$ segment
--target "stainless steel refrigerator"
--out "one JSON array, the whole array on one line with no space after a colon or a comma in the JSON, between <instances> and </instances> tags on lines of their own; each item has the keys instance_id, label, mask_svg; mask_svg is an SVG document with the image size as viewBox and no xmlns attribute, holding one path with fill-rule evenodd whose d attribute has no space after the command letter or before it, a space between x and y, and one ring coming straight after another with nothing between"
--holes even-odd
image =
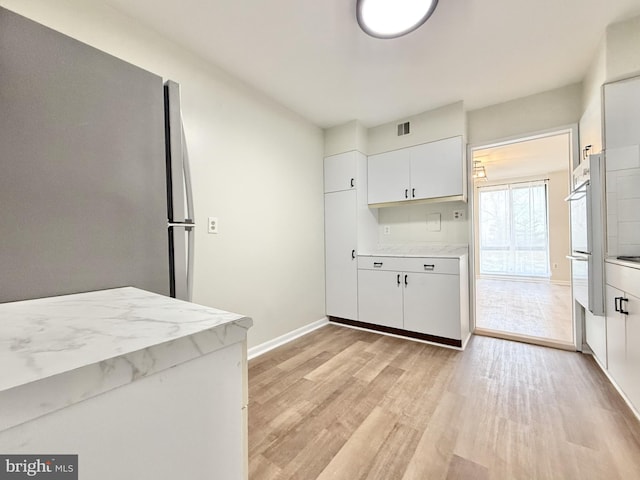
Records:
<instances>
[{"instance_id":1,"label":"stainless steel refrigerator","mask_svg":"<svg viewBox=\"0 0 640 480\"><path fill-rule=\"evenodd\" d=\"M186 147L180 112L180 95L178 85L94 48L0 7L0 302L4 302L127 286L190 300L193 268L193 245L193 203L191 199Z\"/></svg>"}]
</instances>

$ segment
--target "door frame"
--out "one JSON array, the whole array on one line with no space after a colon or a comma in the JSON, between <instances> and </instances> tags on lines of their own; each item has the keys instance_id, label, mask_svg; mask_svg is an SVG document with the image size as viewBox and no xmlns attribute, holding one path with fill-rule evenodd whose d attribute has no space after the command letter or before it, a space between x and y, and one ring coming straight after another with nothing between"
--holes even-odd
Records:
<instances>
[{"instance_id":1,"label":"door frame","mask_svg":"<svg viewBox=\"0 0 640 480\"><path fill-rule=\"evenodd\" d=\"M467 144L467 178L469 222L469 236L470 240L469 251L469 278L470 328L472 333L481 335L490 336L540 345L579 351L583 351L583 322L576 318L576 309L572 300L572 317L574 336L573 345L562 342L556 342L536 337L482 329L478 329L476 325L476 245L478 241L475 232L475 200L473 176L473 153L477 150L492 147L496 147L568 133L570 141L570 156L571 162L570 167L571 171L579 165L579 130L577 122L568 125L491 140ZM570 172L569 183L571 183L571 172Z\"/></svg>"}]
</instances>

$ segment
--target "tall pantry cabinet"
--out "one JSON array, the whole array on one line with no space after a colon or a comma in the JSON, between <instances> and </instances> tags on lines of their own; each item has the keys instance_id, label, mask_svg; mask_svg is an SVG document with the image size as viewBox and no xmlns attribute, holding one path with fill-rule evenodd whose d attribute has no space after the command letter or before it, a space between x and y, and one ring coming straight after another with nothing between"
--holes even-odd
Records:
<instances>
[{"instance_id":1,"label":"tall pantry cabinet","mask_svg":"<svg viewBox=\"0 0 640 480\"><path fill-rule=\"evenodd\" d=\"M377 211L367 208L367 157L356 150L324 158L325 239L325 263L326 315L352 320L358 320L357 265L357 253L366 253L374 248L377 238Z\"/></svg>"}]
</instances>

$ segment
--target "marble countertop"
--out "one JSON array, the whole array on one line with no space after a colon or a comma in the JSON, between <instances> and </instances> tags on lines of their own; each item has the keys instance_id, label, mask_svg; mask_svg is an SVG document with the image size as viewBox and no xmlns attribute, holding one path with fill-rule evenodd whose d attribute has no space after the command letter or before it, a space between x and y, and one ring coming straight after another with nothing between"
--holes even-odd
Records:
<instances>
[{"instance_id":1,"label":"marble countertop","mask_svg":"<svg viewBox=\"0 0 640 480\"><path fill-rule=\"evenodd\" d=\"M640 263L629 261L621 260L614 257L607 257L605 260L606 262L623 266L631 268L640 269Z\"/></svg>"},{"instance_id":2,"label":"marble countertop","mask_svg":"<svg viewBox=\"0 0 640 480\"><path fill-rule=\"evenodd\" d=\"M233 343L243 341L253 321L248 317L170 298L131 287L0 304L0 430L83 400L201 356Z\"/></svg>"},{"instance_id":3,"label":"marble countertop","mask_svg":"<svg viewBox=\"0 0 640 480\"><path fill-rule=\"evenodd\" d=\"M448 244L444 245L436 244L431 245L378 245L373 251L365 253L359 253L360 256L386 256L409 257L429 257L460 258L468 253L468 245L464 244Z\"/></svg>"}]
</instances>

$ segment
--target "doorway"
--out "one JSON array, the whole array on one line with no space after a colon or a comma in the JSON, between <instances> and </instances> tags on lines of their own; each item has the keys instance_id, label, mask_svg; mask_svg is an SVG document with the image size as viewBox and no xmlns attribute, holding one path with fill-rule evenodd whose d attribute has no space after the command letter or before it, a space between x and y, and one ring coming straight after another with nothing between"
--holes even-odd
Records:
<instances>
[{"instance_id":1,"label":"doorway","mask_svg":"<svg viewBox=\"0 0 640 480\"><path fill-rule=\"evenodd\" d=\"M572 159L572 131L561 131L471 149L474 199L473 203L475 294L475 333L574 350L576 334L572 313L570 261L565 258L570 251L570 231L569 210L564 198L569 194Z\"/></svg>"}]
</instances>

